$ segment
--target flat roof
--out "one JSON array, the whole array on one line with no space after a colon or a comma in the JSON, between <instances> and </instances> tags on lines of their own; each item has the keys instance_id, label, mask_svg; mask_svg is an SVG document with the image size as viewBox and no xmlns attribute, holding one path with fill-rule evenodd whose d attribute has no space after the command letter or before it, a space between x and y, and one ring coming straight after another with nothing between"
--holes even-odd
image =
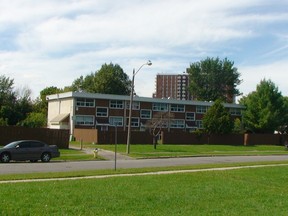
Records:
<instances>
[{"instance_id":1,"label":"flat roof","mask_svg":"<svg viewBox=\"0 0 288 216\"><path fill-rule=\"evenodd\" d=\"M98 99L119 100L130 101L130 96L128 95L115 95L111 94L89 93L84 91L82 92L74 92L70 91L72 92L68 92L50 95L46 96L46 98L48 102L50 101L63 99L72 98L83 98ZM176 104L189 105L208 106L212 106L213 102L202 101L190 100L180 100L164 98L156 98L146 97L134 96L133 101L145 102L158 103ZM245 106L239 104L231 103L224 103L224 107L235 108L245 108Z\"/></svg>"}]
</instances>

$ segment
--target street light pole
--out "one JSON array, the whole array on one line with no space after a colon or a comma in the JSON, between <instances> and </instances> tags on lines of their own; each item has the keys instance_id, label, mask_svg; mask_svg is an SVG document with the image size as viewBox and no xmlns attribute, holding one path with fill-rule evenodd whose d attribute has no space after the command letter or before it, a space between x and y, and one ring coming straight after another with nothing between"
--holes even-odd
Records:
<instances>
[{"instance_id":1,"label":"street light pole","mask_svg":"<svg viewBox=\"0 0 288 216\"><path fill-rule=\"evenodd\" d=\"M127 140L126 153L129 154L130 152L130 148L131 132L131 128L132 112L132 107L134 92L134 82L136 74L140 71L141 68L145 65L151 66L152 64L153 63L149 60L148 62L140 66L138 70L135 73L135 69L133 69L133 73L131 87L130 96L129 113L128 123Z\"/></svg>"}]
</instances>

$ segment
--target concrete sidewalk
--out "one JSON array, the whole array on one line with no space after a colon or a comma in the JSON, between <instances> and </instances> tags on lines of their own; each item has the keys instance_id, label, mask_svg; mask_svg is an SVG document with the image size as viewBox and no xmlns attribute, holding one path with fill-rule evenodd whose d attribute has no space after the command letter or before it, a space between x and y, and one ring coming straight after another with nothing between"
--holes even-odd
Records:
<instances>
[{"instance_id":1,"label":"concrete sidewalk","mask_svg":"<svg viewBox=\"0 0 288 216\"><path fill-rule=\"evenodd\" d=\"M97 155L98 153L98 155L106 160L115 160L115 152L106 150L99 148L98 149ZM129 156L118 153L116 155L116 159L119 160L133 160L136 158L129 157ZM89 148L82 148L82 152L83 151L87 154L92 154L93 156L95 149ZM74 149L80 150L80 148L71 147Z\"/></svg>"},{"instance_id":2,"label":"concrete sidewalk","mask_svg":"<svg viewBox=\"0 0 288 216\"><path fill-rule=\"evenodd\" d=\"M114 160L115 158L115 152L110 151L102 149L98 149L98 155L106 159L107 160ZM129 156L118 153L116 155L116 159L119 160L132 160L135 158L129 157Z\"/></svg>"}]
</instances>

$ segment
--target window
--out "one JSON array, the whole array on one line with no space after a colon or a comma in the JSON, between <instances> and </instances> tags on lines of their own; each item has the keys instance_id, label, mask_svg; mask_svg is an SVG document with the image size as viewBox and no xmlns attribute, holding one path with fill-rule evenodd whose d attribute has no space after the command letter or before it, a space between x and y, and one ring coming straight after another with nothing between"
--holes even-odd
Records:
<instances>
[{"instance_id":1,"label":"window","mask_svg":"<svg viewBox=\"0 0 288 216\"><path fill-rule=\"evenodd\" d=\"M109 124L112 125L123 126L123 117L113 116L111 117L109 117Z\"/></svg>"},{"instance_id":2,"label":"window","mask_svg":"<svg viewBox=\"0 0 288 216\"><path fill-rule=\"evenodd\" d=\"M197 120L196 123L196 127L202 129L203 128L203 124L202 120Z\"/></svg>"},{"instance_id":3,"label":"window","mask_svg":"<svg viewBox=\"0 0 288 216\"><path fill-rule=\"evenodd\" d=\"M179 120L181 119L177 120L178 119L174 120L176 119L170 121L170 127L173 128L184 128L185 124L184 120Z\"/></svg>"},{"instance_id":4,"label":"window","mask_svg":"<svg viewBox=\"0 0 288 216\"><path fill-rule=\"evenodd\" d=\"M196 106L196 113L206 113L208 109L208 106Z\"/></svg>"},{"instance_id":5,"label":"window","mask_svg":"<svg viewBox=\"0 0 288 216\"><path fill-rule=\"evenodd\" d=\"M123 109L124 108L124 104L123 101L119 100L111 100L110 103L110 108L119 109Z\"/></svg>"},{"instance_id":6,"label":"window","mask_svg":"<svg viewBox=\"0 0 288 216\"><path fill-rule=\"evenodd\" d=\"M20 148L31 148L31 146L29 142L21 142L23 143L19 143L18 146Z\"/></svg>"},{"instance_id":7,"label":"window","mask_svg":"<svg viewBox=\"0 0 288 216\"><path fill-rule=\"evenodd\" d=\"M107 117L108 115L108 108L104 107L97 107L96 110L96 116L99 117Z\"/></svg>"},{"instance_id":8,"label":"window","mask_svg":"<svg viewBox=\"0 0 288 216\"><path fill-rule=\"evenodd\" d=\"M230 108L230 114L233 115L239 115L240 117L241 113L241 109L234 108Z\"/></svg>"},{"instance_id":9,"label":"window","mask_svg":"<svg viewBox=\"0 0 288 216\"><path fill-rule=\"evenodd\" d=\"M170 111L177 112L184 112L185 110L185 106L183 105L171 104Z\"/></svg>"},{"instance_id":10,"label":"window","mask_svg":"<svg viewBox=\"0 0 288 216\"><path fill-rule=\"evenodd\" d=\"M140 108L140 102L138 101L133 101L132 105L132 109L135 110L139 110ZM130 101L127 101L126 104L126 109L130 109Z\"/></svg>"},{"instance_id":11,"label":"window","mask_svg":"<svg viewBox=\"0 0 288 216\"><path fill-rule=\"evenodd\" d=\"M162 103L153 103L153 111L168 111L168 104Z\"/></svg>"},{"instance_id":12,"label":"window","mask_svg":"<svg viewBox=\"0 0 288 216\"><path fill-rule=\"evenodd\" d=\"M151 119L151 110L146 109L142 109L140 112L140 118L143 119Z\"/></svg>"},{"instance_id":13,"label":"window","mask_svg":"<svg viewBox=\"0 0 288 216\"><path fill-rule=\"evenodd\" d=\"M132 116L131 121L131 127L139 127L139 118L133 118ZM127 122L126 120L127 123L127 127L128 126L129 118L127 118Z\"/></svg>"},{"instance_id":14,"label":"window","mask_svg":"<svg viewBox=\"0 0 288 216\"><path fill-rule=\"evenodd\" d=\"M46 145L44 143L35 141L31 141L30 144L32 148L38 148L43 147Z\"/></svg>"},{"instance_id":15,"label":"window","mask_svg":"<svg viewBox=\"0 0 288 216\"><path fill-rule=\"evenodd\" d=\"M77 98L76 101L76 105L80 107L92 107L96 106L94 104L94 99L81 98Z\"/></svg>"},{"instance_id":16,"label":"window","mask_svg":"<svg viewBox=\"0 0 288 216\"><path fill-rule=\"evenodd\" d=\"M185 116L185 119L188 121L195 121L195 113L193 112L187 112Z\"/></svg>"},{"instance_id":17,"label":"window","mask_svg":"<svg viewBox=\"0 0 288 216\"><path fill-rule=\"evenodd\" d=\"M90 126L94 125L94 118L95 117L91 116L77 115L76 118L76 125L79 125Z\"/></svg>"}]
</instances>

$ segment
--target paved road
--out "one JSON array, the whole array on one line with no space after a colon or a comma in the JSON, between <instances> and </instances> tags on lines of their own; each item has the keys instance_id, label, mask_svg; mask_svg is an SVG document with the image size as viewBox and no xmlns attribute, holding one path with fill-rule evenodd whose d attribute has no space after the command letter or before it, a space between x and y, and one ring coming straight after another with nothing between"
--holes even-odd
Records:
<instances>
[{"instance_id":1,"label":"paved road","mask_svg":"<svg viewBox=\"0 0 288 216\"><path fill-rule=\"evenodd\" d=\"M176 158L157 159L125 160L117 160L116 162L117 168L132 168L155 167L178 166L184 165L221 163L242 162L269 161L281 161L288 160L288 155L281 156L228 156L206 157L198 157ZM63 162L37 163L30 163L22 162L20 163L14 162L6 164L0 163L0 174L30 173L51 172L58 172L75 171L86 170L109 169L114 169L115 165L115 162L110 160L111 161L92 161L70 162Z\"/></svg>"}]
</instances>

